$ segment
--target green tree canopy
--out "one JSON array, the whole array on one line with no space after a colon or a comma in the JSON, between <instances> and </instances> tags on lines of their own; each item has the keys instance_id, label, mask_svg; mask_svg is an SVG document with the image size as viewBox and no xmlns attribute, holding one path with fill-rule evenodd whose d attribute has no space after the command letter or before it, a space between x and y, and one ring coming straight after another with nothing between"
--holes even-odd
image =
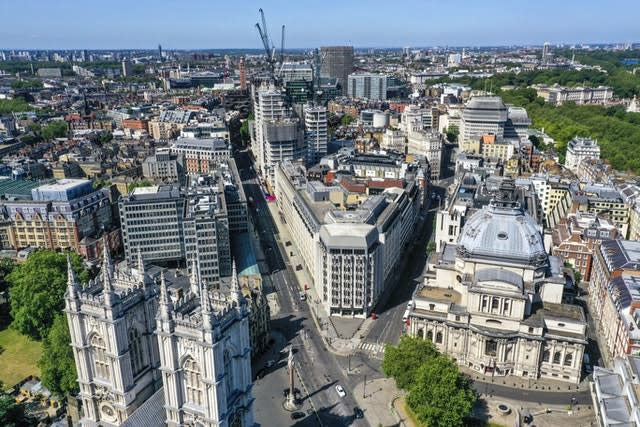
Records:
<instances>
[{"instance_id":1,"label":"green tree canopy","mask_svg":"<svg viewBox=\"0 0 640 427\"><path fill-rule=\"evenodd\" d=\"M27 89L27 90L32 89L39 89L43 88L43 84L41 81L35 80L17 80L12 83L11 87L16 90Z\"/></svg>"},{"instance_id":2,"label":"green tree canopy","mask_svg":"<svg viewBox=\"0 0 640 427\"><path fill-rule=\"evenodd\" d=\"M42 355L38 362L38 366L41 370L41 378L45 386L51 391L61 396L68 395L72 395L78 392L78 385L76 381L77 376L74 358L73 351L70 345L71 341L67 320L64 314L60 314L55 317L52 326L47 336L43 341L43 350Z\"/></svg>"},{"instance_id":3,"label":"green tree canopy","mask_svg":"<svg viewBox=\"0 0 640 427\"><path fill-rule=\"evenodd\" d=\"M341 119L341 124L346 126L350 124L355 120L354 117L348 114L344 114Z\"/></svg>"},{"instance_id":4,"label":"green tree canopy","mask_svg":"<svg viewBox=\"0 0 640 427\"><path fill-rule=\"evenodd\" d=\"M67 137L68 127L66 122L61 120L54 120L47 124L42 130L42 135L45 140L49 140L60 137Z\"/></svg>"},{"instance_id":5,"label":"green tree canopy","mask_svg":"<svg viewBox=\"0 0 640 427\"><path fill-rule=\"evenodd\" d=\"M454 125L452 125L447 128L446 133L446 137L448 142L454 143L458 141L459 130L458 126Z\"/></svg>"},{"instance_id":6,"label":"green tree canopy","mask_svg":"<svg viewBox=\"0 0 640 427\"><path fill-rule=\"evenodd\" d=\"M430 427L455 427L464 425L464 420L471 416L476 397L468 382L460 374L456 365L448 356L440 354L430 341L417 338L412 338L404 335L397 346L389 345L385 346L385 353L382 368L386 375L394 378L398 387L407 391L407 403L419 419Z\"/></svg>"},{"instance_id":7,"label":"green tree canopy","mask_svg":"<svg viewBox=\"0 0 640 427\"><path fill-rule=\"evenodd\" d=\"M137 188L142 187L149 187L153 185L150 181L146 180L142 179L144 180L139 180L132 183L128 185L128 191L130 192Z\"/></svg>"},{"instance_id":8,"label":"green tree canopy","mask_svg":"<svg viewBox=\"0 0 640 427\"><path fill-rule=\"evenodd\" d=\"M55 317L64 308L64 296L67 280L67 268L66 253L59 253L52 250L40 250L31 254L25 263L16 266L6 279L9 284L9 290L11 307L12 325L20 332L35 339L40 340L47 336ZM84 266L82 259L75 253L70 253L72 264L79 281L84 282L88 280L89 275Z\"/></svg>"},{"instance_id":9,"label":"green tree canopy","mask_svg":"<svg viewBox=\"0 0 640 427\"><path fill-rule=\"evenodd\" d=\"M22 98L16 98L14 99L0 99L0 115L8 114L10 113L19 112L34 111L35 109Z\"/></svg>"},{"instance_id":10,"label":"green tree canopy","mask_svg":"<svg viewBox=\"0 0 640 427\"><path fill-rule=\"evenodd\" d=\"M417 370L422 364L427 362L433 358L438 352L430 341L411 338L403 334L397 346L389 345L385 346L385 354L382 366L383 372L388 376L394 378L398 387L402 389L408 389L411 384L415 381L415 375Z\"/></svg>"},{"instance_id":11,"label":"green tree canopy","mask_svg":"<svg viewBox=\"0 0 640 427\"><path fill-rule=\"evenodd\" d=\"M412 409L420 420L430 427L455 427L464 425L464 419L472 415L472 408L476 397L468 382L462 378L455 363L445 355L437 355L428 362L421 365L417 370L407 396L407 403Z\"/></svg>"}]
</instances>

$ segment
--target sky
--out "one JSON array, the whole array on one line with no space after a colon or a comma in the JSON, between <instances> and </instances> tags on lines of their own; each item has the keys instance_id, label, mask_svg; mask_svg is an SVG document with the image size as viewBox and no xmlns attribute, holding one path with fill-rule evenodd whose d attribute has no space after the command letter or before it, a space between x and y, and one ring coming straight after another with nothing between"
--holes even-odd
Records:
<instances>
[{"instance_id":1,"label":"sky","mask_svg":"<svg viewBox=\"0 0 640 427\"><path fill-rule=\"evenodd\" d=\"M640 42L640 1L636 0L437 0L340 0L265 0L261 1L245 0L108 0L0 0L0 49L155 49L159 43L166 49L262 48L255 25L260 19L258 8L264 8L269 34L276 46L280 45L281 26L286 25L285 48L311 48L326 45L352 45L356 47L396 47L540 45L547 41L553 44Z\"/></svg>"}]
</instances>

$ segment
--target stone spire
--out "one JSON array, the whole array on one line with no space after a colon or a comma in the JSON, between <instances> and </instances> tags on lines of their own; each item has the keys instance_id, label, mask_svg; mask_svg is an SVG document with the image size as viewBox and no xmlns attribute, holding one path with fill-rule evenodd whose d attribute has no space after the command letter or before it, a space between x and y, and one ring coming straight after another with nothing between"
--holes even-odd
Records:
<instances>
[{"instance_id":1,"label":"stone spire","mask_svg":"<svg viewBox=\"0 0 640 427\"><path fill-rule=\"evenodd\" d=\"M208 330L212 330L213 328L211 305L208 288L207 289L206 283L202 282L200 289L200 297L201 307L202 323L203 329Z\"/></svg>"},{"instance_id":2,"label":"stone spire","mask_svg":"<svg viewBox=\"0 0 640 427\"><path fill-rule=\"evenodd\" d=\"M235 260L233 260L232 265L232 279L231 283L230 292L231 299L236 307L241 307L242 305L246 305L246 300L242 294L239 283L236 268Z\"/></svg>"},{"instance_id":3,"label":"stone spire","mask_svg":"<svg viewBox=\"0 0 640 427\"><path fill-rule=\"evenodd\" d=\"M68 278L67 282L68 288L68 294L70 299L76 299L78 296L78 285L76 276L72 266L70 255L68 253L67 258L67 266Z\"/></svg>"},{"instance_id":4,"label":"stone spire","mask_svg":"<svg viewBox=\"0 0 640 427\"><path fill-rule=\"evenodd\" d=\"M159 311L159 316L161 320L167 321L171 319L171 312L173 307L169 298L168 293L167 287L165 279L165 273L166 272L162 271L160 279L160 288Z\"/></svg>"},{"instance_id":5,"label":"stone spire","mask_svg":"<svg viewBox=\"0 0 640 427\"><path fill-rule=\"evenodd\" d=\"M144 283L145 277L145 269L144 260L142 254L142 248L138 248L137 259L137 267L139 279L142 283Z\"/></svg>"},{"instance_id":6,"label":"stone spire","mask_svg":"<svg viewBox=\"0 0 640 427\"><path fill-rule=\"evenodd\" d=\"M113 267L110 256L108 246L106 235L103 239L103 255L102 276L103 288L104 300L107 306L112 306L114 302L115 296L114 290L112 285L113 271Z\"/></svg>"},{"instance_id":7,"label":"stone spire","mask_svg":"<svg viewBox=\"0 0 640 427\"><path fill-rule=\"evenodd\" d=\"M197 255L194 255L192 262L192 268L190 282L190 287L191 291L194 295L199 296L200 294L200 283L199 264L197 259Z\"/></svg>"},{"instance_id":8,"label":"stone spire","mask_svg":"<svg viewBox=\"0 0 640 427\"><path fill-rule=\"evenodd\" d=\"M106 236L106 234L103 238L103 260L102 271L103 285L105 290L112 290L111 281L113 277L113 267L109 252L109 248Z\"/></svg>"}]
</instances>

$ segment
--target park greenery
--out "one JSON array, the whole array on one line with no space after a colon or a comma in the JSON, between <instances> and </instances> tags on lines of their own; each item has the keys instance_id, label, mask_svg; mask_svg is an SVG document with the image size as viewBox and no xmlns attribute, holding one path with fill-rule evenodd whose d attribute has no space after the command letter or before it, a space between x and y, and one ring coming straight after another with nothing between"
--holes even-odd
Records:
<instances>
[{"instance_id":1,"label":"park greenery","mask_svg":"<svg viewBox=\"0 0 640 427\"><path fill-rule=\"evenodd\" d=\"M138 180L129 184L127 188L128 192L132 192L134 189L144 187L148 187L153 186L153 183L145 179L141 179L143 180Z\"/></svg>"},{"instance_id":2,"label":"park greenery","mask_svg":"<svg viewBox=\"0 0 640 427\"><path fill-rule=\"evenodd\" d=\"M42 340L47 336L53 324L55 317L64 308L64 295L67 283L67 254L49 250L38 250L30 255L25 263L17 265L6 278L9 285L9 290L11 305L12 326L21 333L37 340ZM88 281L89 275L79 255L70 253L73 268L81 282Z\"/></svg>"},{"instance_id":3,"label":"park greenery","mask_svg":"<svg viewBox=\"0 0 640 427\"><path fill-rule=\"evenodd\" d=\"M407 392L406 403L420 421L430 427L455 427L464 425L471 415L476 396L469 383L460 373L452 359L440 353L430 341L403 335L398 345L386 345L382 368L384 373L395 380L397 386Z\"/></svg>"},{"instance_id":4,"label":"park greenery","mask_svg":"<svg viewBox=\"0 0 640 427\"><path fill-rule=\"evenodd\" d=\"M16 98L14 99L0 99L0 115L4 115L12 113L31 111L36 110L27 102L22 98Z\"/></svg>"},{"instance_id":5,"label":"park greenery","mask_svg":"<svg viewBox=\"0 0 640 427\"><path fill-rule=\"evenodd\" d=\"M17 90L37 90L43 88L43 83L38 80L15 80L11 85L12 89Z\"/></svg>"},{"instance_id":6,"label":"park greenery","mask_svg":"<svg viewBox=\"0 0 640 427\"><path fill-rule=\"evenodd\" d=\"M564 69L538 70L517 73L513 72L494 75L490 78L463 77L455 80L477 90L487 90L501 96L506 103L526 108L534 128L540 129L556 140L556 148L562 162L569 141L576 136L587 137L596 139L601 148L601 157L609 162L614 169L631 172L636 174L640 173L640 114L626 112L623 105L607 107L599 105L576 106L573 102L556 107L545 103L530 86L536 84L572 86L593 86L606 85L612 87L616 98L627 98L640 95L640 73L633 73L633 66L621 64L621 60L627 58L639 58L640 50L617 52L596 52L576 53L576 61L582 64L601 67L599 69L568 70ZM558 51L553 54L570 58L572 53L568 51ZM446 77L442 82L453 81Z\"/></svg>"}]
</instances>

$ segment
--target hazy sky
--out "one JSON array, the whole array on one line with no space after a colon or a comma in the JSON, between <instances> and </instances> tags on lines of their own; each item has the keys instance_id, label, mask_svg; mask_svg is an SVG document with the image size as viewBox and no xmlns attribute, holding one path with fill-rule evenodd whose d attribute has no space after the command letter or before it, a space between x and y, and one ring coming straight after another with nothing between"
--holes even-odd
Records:
<instances>
[{"instance_id":1,"label":"hazy sky","mask_svg":"<svg viewBox=\"0 0 640 427\"><path fill-rule=\"evenodd\" d=\"M280 43L280 27L286 25L285 47L295 48L337 44L351 44L357 47L418 47L466 45L470 46L557 43L640 42L640 0L456 0L398 0L392 1L368 0L292 0L288 1L218 0L106 0L0 0L0 49L66 49L155 48L160 43L166 49L211 48L262 48L254 24L260 20L258 10L261 6L265 11L269 32L277 47Z\"/></svg>"}]
</instances>

